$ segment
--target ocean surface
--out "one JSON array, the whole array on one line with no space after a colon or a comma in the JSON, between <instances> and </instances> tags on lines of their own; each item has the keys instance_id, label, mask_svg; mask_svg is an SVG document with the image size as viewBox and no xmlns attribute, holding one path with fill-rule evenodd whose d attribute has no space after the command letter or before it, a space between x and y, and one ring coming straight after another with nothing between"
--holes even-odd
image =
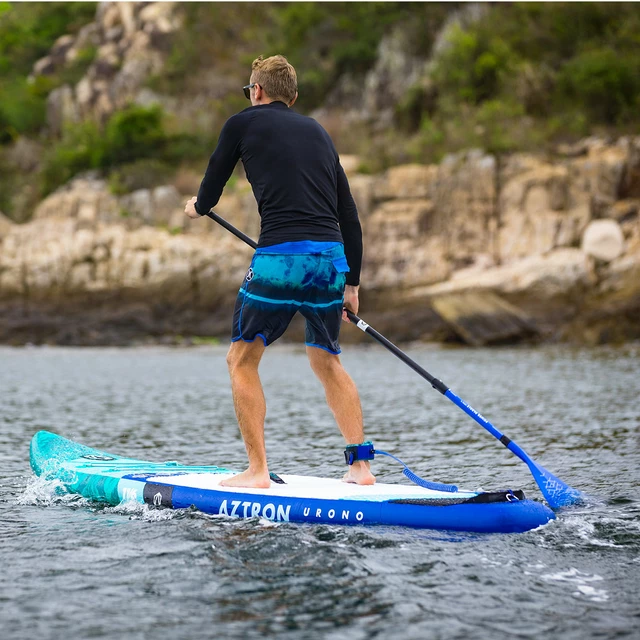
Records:
<instances>
[{"instance_id":1,"label":"ocean surface","mask_svg":"<svg viewBox=\"0 0 640 640\"><path fill-rule=\"evenodd\" d=\"M524 534L465 534L401 528L273 523L262 519L240 520L127 504L112 508L61 492L59 486L36 479L28 466L28 443L35 432L44 428L97 448L132 457L244 468L245 456L233 412L223 347L106 349L72 348L0 348L0 639L147 639L196 640L202 638L354 639L385 638L413 639L594 638L640 638L640 344L619 348L575 349L560 346L482 350L409 345L407 352L557 476L590 496L584 505L559 511L556 522ZM525 464L400 361L373 343L370 347L346 347L342 359L360 389L368 436L381 448L400 457L421 476L471 489L523 488L530 498L543 500ZM343 443L301 347L272 346L260 367L268 403L266 438L272 471L338 477L344 472ZM379 481L407 483L397 462L379 457L373 465Z\"/></svg>"}]
</instances>

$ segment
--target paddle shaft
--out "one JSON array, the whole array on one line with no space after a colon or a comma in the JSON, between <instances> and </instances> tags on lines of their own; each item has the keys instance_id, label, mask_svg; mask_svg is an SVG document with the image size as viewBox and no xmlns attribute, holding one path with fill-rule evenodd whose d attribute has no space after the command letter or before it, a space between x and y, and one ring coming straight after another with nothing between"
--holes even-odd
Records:
<instances>
[{"instance_id":1,"label":"paddle shaft","mask_svg":"<svg viewBox=\"0 0 640 640\"><path fill-rule=\"evenodd\" d=\"M430 374L391 342L370 326L350 310L345 309L348 317L351 322L378 342L429 382L433 388L439 391L498 440L510 451L520 459L526 463L536 483L553 509L574 504L582 501L582 494L568 485L532 460L527 453L509 438L497 429L483 416L450 389L441 381Z\"/></svg>"},{"instance_id":2,"label":"paddle shaft","mask_svg":"<svg viewBox=\"0 0 640 640\"><path fill-rule=\"evenodd\" d=\"M440 380L432 375L400 349L381 334L370 326L350 310L346 309L347 316L356 326L369 335L415 371L432 385L432 387L444 395L448 398L486 429L508 448L511 440L498 431L495 427L480 414L452 391ZM516 451L513 452L519 455Z\"/></svg>"},{"instance_id":3,"label":"paddle shaft","mask_svg":"<svg viewBox=\"0 0 640 640\"><path fill-rule=\"evenodd\" d=\"M212 210L206 214L206 215L213 220L254 249L258 248L257 247L257 243L251 238L236 228Z\"/></svg>"}]
</instances>

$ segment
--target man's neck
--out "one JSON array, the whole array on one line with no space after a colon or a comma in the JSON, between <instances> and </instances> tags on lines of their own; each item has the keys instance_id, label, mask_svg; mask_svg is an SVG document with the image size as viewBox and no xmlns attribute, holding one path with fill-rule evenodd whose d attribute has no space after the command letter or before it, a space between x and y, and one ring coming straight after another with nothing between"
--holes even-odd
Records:
<instances>
[{"instance_id":1,"label":"man's neck","mask_svg":"<svg viewBox=\"0 0 640 640\"><path fill-rule=\"evenodd\" d=\"M256 103L251 105L254 106L262 106L270 104L277 102L282 102L280 103L286 104L283 100L279 99L273 99L269 98L267 99L261 99L260 101L254 102Z\"/></svg>"}]
</instances>

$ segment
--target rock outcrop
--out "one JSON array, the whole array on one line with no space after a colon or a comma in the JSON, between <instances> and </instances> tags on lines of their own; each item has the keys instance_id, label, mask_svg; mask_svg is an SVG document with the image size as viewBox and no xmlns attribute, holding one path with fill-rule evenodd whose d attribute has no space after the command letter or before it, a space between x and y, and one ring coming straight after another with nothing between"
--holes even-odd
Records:
<instances>
[{"instance_id":1,"label":"rock outcrop","mask_svg":"<svg viewBox=\"0 0 640 640\"><path fill-rule=\"evenodd\" d=\"M163 68L169 38L182 24L181 12L176 10L177 2L104 2L97 4L96 21L84 26L75 36L66 35L59 38L48 55L34 65L32 75L50 75L72 64L87 51L95 50L95 56L84 75L75 86L65 84L50 93L47 106L47 123L52 135L59 135L65 126L90 118L100 122L106 121L114 112L132 102L147 103L160 100L145 86L149 76L159 73Z\"/></svg>"}]
</instances>

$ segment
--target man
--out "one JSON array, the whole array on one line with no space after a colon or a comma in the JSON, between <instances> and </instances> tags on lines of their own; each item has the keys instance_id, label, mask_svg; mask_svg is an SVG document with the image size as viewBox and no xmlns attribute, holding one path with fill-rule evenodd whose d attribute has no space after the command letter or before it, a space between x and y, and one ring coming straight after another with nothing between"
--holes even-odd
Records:
<instances>
[{"instance_id":1,"label":"man","mask_svg":"<svg viewBox=\"0 0 640 640\"><path fill-rule=\"evenodd\" d=\"M257 249L238 295L234 313L232 343L227 357L236 414L249 459L249 469L223 482L224 486L264 488L271 486L264 440L266 405L257 369L266 346L279 339L298 310L306 319L306 351L312 368L324 386L326 398L348 446L364 442L362 411L356 386L340 364L338 338L344 305L357 314L359 278L362 255L362 236L357 210L337 153L327 132L314 120L289 110L298 97L296 69L281 55L264 59L260 57L253 62L250 84L243 88L252 106L231 117L224 125L197 195L184 208L190 219L204 215L215 205L240 158L257 201L261 220L261 231ZM356 456L343 480L368 485L376 482L365 456Z\"/></svg>"}]
</instances>

